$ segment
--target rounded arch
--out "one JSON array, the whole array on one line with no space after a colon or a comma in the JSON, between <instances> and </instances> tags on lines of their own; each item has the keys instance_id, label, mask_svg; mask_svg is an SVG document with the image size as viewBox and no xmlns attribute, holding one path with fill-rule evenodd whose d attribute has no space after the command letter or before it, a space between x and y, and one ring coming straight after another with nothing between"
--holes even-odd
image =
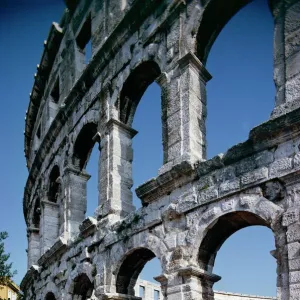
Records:
<instances>
[{"instance_id":1,"label":"rounded arch","mask_svg":"<svg viewBox=\"0 0 300 300\"><path fill-rule=\"evenodd\" d=\"M93 269L93 265L89 262L85 261L85 262L78 264L77 264L75 268L68 277L65 287L65 290L70 294L74 294L74 290L78 277L79 276L83 274L88 277L89 281L93 283L93 279L94 280L92 275Z\"/></svg>"},{"instance_id":2,"label":"rounded arch","mask_svg":"<svg viewBox=\"0 0 300 300\"><path fill-rule=\"evenodd\" d=\"M200 253L199 249L204 249L204 245L208 245L208 238L213 232L212 230L219 220L223 221L224 227L229 226L231 229L224 233L223 239L222 243L215 246L215 249L218 250L229 236L240 229L253 225L261 225L270 228L276 237L280 235L284 229L281 224L282 215L284 211L281 207L258 194L242 194L238 197L226 198L222 202L211 204L203 210L196 211L188 217L194 225L189 227L189 232L187 233L189 244L193 246L189 252L191 256L191 262L199 265L199 257ZM228 230L225 228L221 228L221 235L223 230ZM201 266L207 268L203 263ZM194 224L193 219L197 220ZM201 234L198 234L200 228ZM203 258L204 262L208 260ZM214 248L212 245L210 249Z\"/></svg>"},{"instance_id":3,"label":"rounded arch","mask_svg":"<svg viewBox=\"0 0 300 300\"><path fill-rule=\"evenodd\" d=\"M47 300L56 300L56 298L53 292L48 292L45 297L44 299Z\"/></svg>"},{"instance_id":4,"label":"rounded arch","mask_svg":"<svg viewBox=\"0 0 300 300\"><path fill-rule=\"evenodd\" d=\"M138 277L144 267L146 263L153 259L156 255L152 251L147 248L142 247L140 248L136 248L127 253L125 257L121 263L119 268L117 272L116 281L116 292L119 293L134 296L134 287L136 283Z\"/></svg>"},{"instance_id":5,"label":"rounded arch","mask_svg":"<svg viewBox=\"0 0 300 300\"><path fill-rule=\"evenodd\" d=\"M48 196L48 200L56 203L58 200L59 195L61 188L61 184L59 180L60 176L60 171L58 166L56 164L52 169L49 176L49 181Z\"/></svg>"},{"instance_id":6,"label":"rounded arch","mask_svg":"<svg viewBox=\"0 0 300 300\"><path fill-rule=\"evenodd\" d=\"M141 98L148 87L161 74L161 70L158 64L152 60L143 62L136 67L130 74L126 80L121 91L119 101L119 115L120 121L127 125L131 126L134 116L137 107Z\"/></svg>"},{"instance_id":7,"label":"rounded arch","mask_svg":"<svg viewBox=\"0 0 300 300\"><path fill-rule=\"evenodd\" d=\"M60 299L59 290L58 291L57 287L53 281L51 281L47 283L46 287L45 287L41 296L40 299L47 300L53 300Z\"/></svg>"},{"instance_id":8,"label":"rounded arch","mask_svg":"<svg viewBox=\"0 0 300 300\"><path fill-rule=\"evenodd\" d=\"M40 224L41 208L40 199L38 196L35 201L33 210L32 219L32 225L36 228L40 228Z\"/></svg>"},{"instance_id":9,"label":"rounded arch","mask_svg":"<svg viewBox=\"0 0 300 300\"><path fill-rule=\"evenodd\" d=\"M84 169L86 166L93 148L96 142L95 137L97 133L97 124L92 122L90 123L86 123L81 129L79 133L76 138L73 150L73 162L74 166L79 167L80 170Z\"/></svg>"},{"instance_id":10,"label":"rounded arch","mask_svg":"<svg viewBox=\"0 0 300 300\"><path fill-rule=\"evenodd\" d=\"M80 274L74 278L74 282L72 294L77 296L81 296L80 300L85 300L91 297L93 293L94 289L94 285L93 283L85 273L82 273Z\"/></svg>"},{"instance_id":11,"label":"rounded arch","mask_svg":"<svg viewBox=\"0 0 300 300\"><path fill-rule=\"evenodd\" d=\"M218 251L227 239L236 232L241 229L251 226L258 225L265 226L269 228L271 227L266 220L256 214L252 212L246 211L236 211L225 214L221 216L213 222L207 230L205 235L201 243L198 254L199 267L207 271L212 271L216 256Z\"/></svg>"},{"instance_id":12,"label":"rounded arch","mask_svg":"<svg viewBox=\"0 0 300 300\"><path fill-rule=\"evenodd\" d=\"M197 23L196 31L193 27L192 29L192 33L187 33L193 35L196 33L195 50L197 56L204 65L206 64L209 53L212 46L219 34L230 19L240 10L248 4L254 0L231 0L227 1L219 0L208 0L203 3L202 13L197 16L192 16L196 19L193 22ZM191 10L193 10L193 6L199 6L198 1L193 1L189 4L191 5ZM193 33L194 29L195 33Z\"/></svg>"}]
</instances>

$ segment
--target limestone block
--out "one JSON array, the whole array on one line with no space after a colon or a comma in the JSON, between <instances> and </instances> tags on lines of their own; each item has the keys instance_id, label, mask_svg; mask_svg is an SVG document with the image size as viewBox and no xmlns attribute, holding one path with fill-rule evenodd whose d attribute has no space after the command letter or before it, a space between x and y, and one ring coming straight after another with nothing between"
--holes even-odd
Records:
<instances>
[{"instance_id":1,"label":"limestone block","mask_svg":"<svg viewBox=\"0 0 300 300\"><path fill-rule=\"evenodd\" d=\"M298 28L298 29L286 37L285 42L285 53L287 59L289 57L300 50L300 39L299 41L300 33L300 28Z\"/></svg>"},{"instance_id":2,"label":"limestone block","mask_svg":"<svg viewBox=\"0 0 300 300\"><path fill-rule=\"evenodd\" d=\"M240 205L246 207L250 208L251 207L255 205L258 201L258 197L253 195L241 195L240 198Z\"/></svg>"},{"instance_id":3,"label":"limestone block","mask_svg":"<svg viewBox=\"0 0 300 300\"><path fill-rule=\"evenodd\" d=\"M214 207L210 209L209 209L203 213L202 218L205 222L206 221L212 218L220 212L220 208L218 207Z\"/></svg>"},{"instance_id":4,"label":"limestone block","mask_svg":"<svg viewBox=\"0 0 300 300\"><path fill-rule=\"evenodd\" d=\"M281 174L286 172L292 169L292 158L283 158L276 160L270 165L269 169L270 174L269 176L271 177L280 176Z\"/></svg>"},{"instance_id":5,"label":"limestone block","mask_svg":"<svg viewBox=\"0 0 300 300\"><path fill-rule=\"evenodd\" d=\"M297 76L294 77L287 81L286 86L286 101L289 102L297 100L299 100L300 92L300 85L299 87L300 81L300 75L298 72ZM300 38L300 32L299 34L299 40ZM299 52L300 50L300 45L299 47Z\"/></svg>"},{"instance_id":6,"label":"limestone block","mask_svg":"<svg viewBox=\"0 0 300 300\"><path fill-rule=\"evenodd\" d=\"M299 272L300 268L300 258L296 258L294 259L289 259L289 269L293 271L296 270L298 270Z\"/></svg>"},{"instance_id":7,"label":"limestone block","mask_svg":"<svg viewBox=\"0 0 300 300\"><path fill-rule=\"evenodd\" d=\"M236 176L239 176L245 173L247 173L254 170L256 167L256 160L252 157L248 158L247 158L239 162L236 167Z\"/></svg>"},{"instance_id":8,"label":"limestone block","mask_svg":"<svg viewBox=\"0 0 300 300\"><path fill-rule=\"evenodd\" d=\"M283 214L282 225L284 226L288 226L299 221L299 209L293 209L288 211Z\"/></svg>"},{"instance_id":9,"label":"limestone block","mask_svg":"<svg viewBox=\"0 0 300 300\"><path fill-rule=\"evenodd\" d=\"M218 196L218 189L216 187L212 186L213 187L209 187L200 191L199 190L198 199L198 203L200 204L204 204L210 202L212 200L217 198Z\"/></svg>"},{"instance_id":10,"label":"limestone block","mask_svg":"<svg viewBox=\"0 0 300 300\"><path fill-rule=\"evenodd\" d=\"M222 202L221 203L221 207L222 211L229 211L233 209L235 204L235 203L234 199L228 199L230 200L226 200Z\"/></svg>"},{"instance_id":11,"label":"limestone block","mask_svg":"<svg viewBox=\"0 0 300 300\"><path fill-rule=\"evenodd\" d=\"M238 190L240 187L240 179L232 179L234 180L229 180L221 183L219 187L220 196L228 193L231 192Z\"/></svg>"},{"instance_id":12,"label":"limestone block","mask_svg":"<svg viewBox=\"0 0 300 300\"><path fill-rule=\"evenodd\" d=\"M289 260L294 259L300 257L300 243L298 242L292 242L294 243L290 243L286 246L288 246L288 256Z\"/></svg>"},{"instance_id":13,"label":"limestone block","mask_svg":"<svg viewBox=\"0 0 300 300\"><path fill-rule=\"evenodd\" d=\"M296 3L288 8L286 12L284 26L285 24L285 32L287 35L291 33L300 27L300 22L299 18L300 12L300 5L299 1L298 4L296 1Z\"/></svg>"},{"instance_id":14,"label":"limestone block","mask_svg":"<svg viewBox=\"0 0 300 300\"><path fill-rule=\"evenodd\" d=\"M287 237L287 241L288 243L296 241L300 241L300 224L296 223L292 224L290 224L287 231L286 235ZM285 220L285 222L290 222L286 220Z\"/></svg>"},{"instance_id":15,"label":"limestone block","mask_svg":"<svg viewBox=\"0 0 300 300\"><path fill-rule=\"evenodd\" d=\"M267 178L268 176L268 169L265 167L263 167L261 168L245 174L241 177L241 186L244 186L255 183Z\"/></svg>"},{"instance_id":16,"label":"limestone block","mask_svg":"<svg viewBox=\"0 0 300 300\"><path fill-rule=\"evenodd\" d=\"M290 57L287 61L287 67L286 65L287 72L286 76L288 80L295 76L299 74L300 70L300 52L296 52L295 54Z\"/></svg>"},{"instance_id":17,"label":"limestone block","mask_svg":"<svg viewBox=\"0 0 300 300\"><path fill-rule=\"evenodd\" d=\"M167 233L165 237L164 242L168 248L170 250L174 249L176 247L177 235L178 234L171 233Z\"/></svg>"},{"instance_id":18,"label":"limestone block","mask_svg":"<svg viewBox=\"0 0 300 300\"><path fill-rule=\"evenodd\" d=\"M275 151L274 156L275 160L277 160L283 158L291 157L295 152L294 148L294 144L292 140L291 140L289 141L288 141L279 145Z\"/></svg>"},{"instance_id":19,"label":"limestone block","mask_svg":"<svg viewBox=\"0 0 300 300\"><path fill-rule=\"evenodd\" d=\"M213 175L217 183L219 183L227 180L231 180L235 178L236 176L235 172L235 168L233 166L229 166L221 169L214 172Z\"/></svg>"},{"instance_id":20,"label":"limestone block","mask_svg":"<svg viewBox=\"0 0 300 300\"><path fill-rule=\"evenodd\" d=\"M290 274L289 281L291 284L296 283L300 283L300 271L292 271L288 274Z\"/></svg>"}]
</instances>

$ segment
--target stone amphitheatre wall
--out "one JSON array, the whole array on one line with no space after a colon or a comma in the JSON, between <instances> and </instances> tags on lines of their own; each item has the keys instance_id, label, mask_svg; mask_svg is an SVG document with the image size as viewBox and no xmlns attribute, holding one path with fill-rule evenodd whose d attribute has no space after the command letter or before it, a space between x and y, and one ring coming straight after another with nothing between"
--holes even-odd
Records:
<instances>
[{"instance_id":1,"label":"stone amphitheatre wall","mask_svg":"<svg viewBox=\"0 0 300 300\"><path fill-rule=\"evenodd\" d=\"M250 131L248 140L231 148L223 154L206 161L205 121L206 117L206 83L211 77L205 66L210 49L218 34L229 19L250 0L147 0L114 0L72 1L66 0L66 10L60 22L52 24L35 78L26 115L25 134L25 153L29 174L25 188L23 206L28 238L28 270L21 284L26 299L134 299L134 287L139 274L147 262L156 256L160 260L162 272L156 279L160 284L164 299L172 300L187 299L214 300L213 284L221 278L212 272L217 252L227 238L239 229L253 225L263 225L273 230L276 247L272 253L277 262L277 299L282 300L298 300L300 296L300 226L299 222L300 160L300 25L299 20L300 0L269 0L274 22L274 79L276 87L275 107L269 120ZM163 154L164 160L156 178L151 179L135 190L143 206L136 211L132 203L132 140L137 132L131 126L137 106L143 93L154 80L160 85L162 93ZM91 151L96 143L99 148L99 202L94 216L86 216L86 188L89 177L85 169ZM87 54L89 42L92 47L91 59Z\"/></svg>"}]
</instances>

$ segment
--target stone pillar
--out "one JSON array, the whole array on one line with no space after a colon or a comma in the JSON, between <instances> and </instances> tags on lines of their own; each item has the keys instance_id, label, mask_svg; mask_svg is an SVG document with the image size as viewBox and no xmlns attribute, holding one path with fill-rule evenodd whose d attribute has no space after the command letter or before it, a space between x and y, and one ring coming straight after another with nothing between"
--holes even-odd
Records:
<instances>
[{"instance_id":1,"label":"stone pillar","mask_svg":"<svg viewBox=\"0 0 300 300\"><path fill-rule=\"evenodd\" d=\"M275 117L281 115L294 109L300 107L300 28L299 24L300 4L300 0L289 0L285 1L279 0L273 0L271 3L271 7L274 18L274 80L276 87L275 108L271 116Z\"/></svg>"},{"instance_id":2,"label":"stone pillar","mask_svg":"<svg viewBox=\"0 0 300 300\"><path fill-rule=\"evenodd\" d=\"M179 269L177 274L174 273L167 277L168 279L168 283L166 289L166 295L164 299L173 300L185 300L189 299L210 300L214 300L213 284L221 279L221 277L198 268L194 267L187 267Z\"/></svg>"},{"instance_id":3,"label":"stone pillar","mask_svg":"<svg viewBox=\"0 0 300 300\"><path fill-rule=\"evenodd\" d=\"M287 201L288 207L282 218L282 225L285 229L284 234L280 240L275 234L276 242L276 257L278 264L278 298L281 300L293 300L300 299L300 191L299 174L294 174L293 182L288 182L286 186L287 190Z\"/></svg>"},{"instance_id":4,"label":"stone pillar","mask_svg":"<svg viewBox=\"0 0 300 300\"><path fill-rule=\"evenodd\" d=\"M96 211L98 218L113 214L117 216L124 216L130 213L135 209L132 203L132 193L131 188L133 184L132 173L132 162L133 158L132 139L136 134L138 132L117 120L112 119L107 123L105 135L101 140L101 156L99 182L100 189L99 198L99 205Z\"/></svg>"},{"instance_id":5,"label":"stone pillar","mask_svg":"<svg viewBox=\"0 0 300 300\"><path fill-rule=\"evenodd\" d=\"M87 207L87 182L90 177L84 170L80 170L72 167L68 165L64 171L65 194L64 209L65 213L64 220L65 225L64 228L64 237L68 239L74 238L79 231L79 226L84 220Z\"/></svg>"},{"instance_id":6,"label":"stone pillar","mask_svg":"<svg viewBox=\"0 0 300 300\"><path fill-rule=\"evenodd\" d=\"M27 259L28 257L27 269L28 269L33 265L37 265L37 262L40 256L40 239L39 228L36 228L30 227L28 228L27 228L28 248L28 252Z\"/></svg>"},{"instance_id":7,"label":"stone pillar","mask_svg":"<svg viewBox=\"0 0 300 300\"><path fill-rule=\"evenodd\" d=\"M204 160L206 157L206 132L205 128L206 110L206 82L212 77L199 60L193 53L190 52L179 60L174 71L168 74L169 79L161 77L158 81L162 88L162 107L163 129L164 159L164 163L168 165L176 164L186 160L193 162L199 160Z\"/></svg>"},{"instance_id":8,"label":"stone pillar","mask_svg":"<svg viewBox=\"0 0 300 300\"><path fill-rule=\"evenodd\" d=\"M41 232L42 230L41 243L41 255L45 253L46 251L52 247L55 241L58 237L59 235L59 204L44 199L41 203L42 205Z\"/></svg>"}]
</instances>

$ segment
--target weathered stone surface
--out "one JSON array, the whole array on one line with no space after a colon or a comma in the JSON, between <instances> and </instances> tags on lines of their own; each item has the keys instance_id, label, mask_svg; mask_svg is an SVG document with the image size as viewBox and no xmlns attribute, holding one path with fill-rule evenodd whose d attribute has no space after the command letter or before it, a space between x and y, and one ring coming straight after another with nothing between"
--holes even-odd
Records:
<instances>
[{"instance_id":1,"label":"weathered stone surface","mask_svg":"<svg viewBox=\"0 0 300 300\"><path fill-rule=\"evenodd\" d=\"M51 299L67 299L141 299L133 293L137 277L146 262L156 257L160 260L163 274L157 277L163 297L169 300L188 299L211 300L215 298L240 300L242 296L222 293L213 293L213 285L220 277L212 273L213 263L220 246L217 241L224 241L235 231L250 225L268 226L274 233L276 249L272 253L277 261L277 300L300 300L300 236L299 232L300 190L299 176L300 156L300 86L299 55L300 51L299 0L269 0L274 22L274 78L276 89L275 106L270 119L251 130L247 140L230 148L227 152L206 161L206 133L205 122L207 115L206 84L212 77L204 66L213 42L223 26L246 1L207 0L200 4L199 0L95 1L66 1L68 8L59 24L52 24L35 79L26 116L25 139L25 153L29 174L25 189L23 206L28 236L28 271L21 284L26 299ZM154 80L161 86L162 102L163 163L156 176L143 184L135 190L144 207L136 211L132 203L132 164L133 158L132 139L137 133L131 126L142 94ZM84 171L92 149L96 143L99 148L98 188L99 194L94 217L86 216L86 192L89 175ZM86 46L90 39L92 48L92 57L86 62Z\"/></svg>"}]
</instances>

